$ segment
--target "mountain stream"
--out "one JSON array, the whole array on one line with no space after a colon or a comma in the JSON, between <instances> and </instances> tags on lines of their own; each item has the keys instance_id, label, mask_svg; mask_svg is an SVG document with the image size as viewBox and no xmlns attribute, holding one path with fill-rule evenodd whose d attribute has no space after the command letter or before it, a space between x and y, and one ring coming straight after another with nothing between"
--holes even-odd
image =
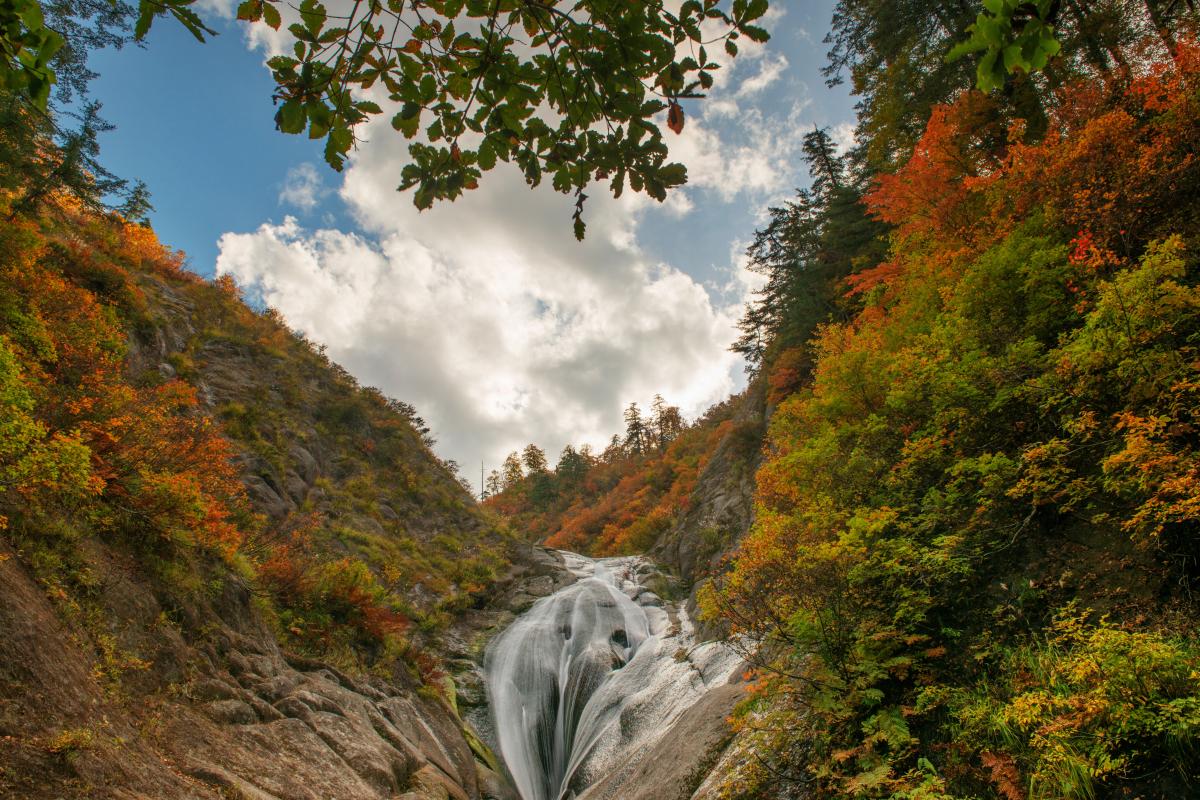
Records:
<instances>
[{"instance_id":1,"label":"mountain stream","mask_svg":"<svg viewBox=\"0 0 1200 800\"><path fill-rule=\"evenodd\" d=\"M499 749L523 800L571 800L585 794L587 787L617 770L630 769L692 704L709 689L727 682L741 659L724 643L696 643L694 627L682 604L666 603L641 582L657 572L649 561L635 556L592 560L572 553L562 553L567 568L578 578L575 583L539 600L491 643L485 657L485 675Z\"/></svg>"}]
</instances>

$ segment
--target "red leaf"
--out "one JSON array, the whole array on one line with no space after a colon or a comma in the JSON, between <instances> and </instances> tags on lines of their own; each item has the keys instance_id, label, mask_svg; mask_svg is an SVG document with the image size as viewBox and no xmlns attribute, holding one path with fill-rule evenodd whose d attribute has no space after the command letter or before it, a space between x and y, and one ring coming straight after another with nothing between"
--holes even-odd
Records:
<instances>
[{"instance_id":1,"label":"red leaf","mask_svg":"<svg viewBox=\"0 0 1200 800\"><path fill-rule=\"evenodd\" d=\"M682 108L677 102L671 102L668 113L667 124L668 128L677 134L681 133L684 127L684 113Z\"/></svg>"}]
</instances>

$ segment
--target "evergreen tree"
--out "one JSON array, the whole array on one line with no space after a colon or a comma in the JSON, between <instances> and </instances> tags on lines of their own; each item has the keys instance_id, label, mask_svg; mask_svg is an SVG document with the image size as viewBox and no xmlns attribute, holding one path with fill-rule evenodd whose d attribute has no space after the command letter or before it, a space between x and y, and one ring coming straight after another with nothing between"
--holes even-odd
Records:
<instances>
[{"instance_id":1,"label":"evergreen tree","mask_svg":"<svg viewBox=\"0 0 1200 800\"><path fill-rule=\"evenodd\" d=\"M845 157L839 155L826 129L815 129L804 136L803 149L812 180L811 188L799 191L796 199L769 210L769 224L756 232L748 252L750 269L765 276L767 280L738 323L742 334L731 349L745 356L750 369L756 369L766 360L769 347L777 351L806 342L819 324L830 318L838 309L839 283L860 264L874 265L883 251L885 226L868 216L861 200L863 187L850 174Z\"/></svg>"},{"instance_id":2,"label":"evergreen tree","mask_svg":"<svg viewBox=\"0 0 1200 800\"><path fill-rule=\"evenodd\" d=\"M647 449L648 433L639 408L636 402L631 402L624 413L624 418L626 429L624 445L628 452L639 455L644 454Z\"/></svg>"},{"instance_id":3,"label":"evergreen tree","mask_svg":"<svg viewBox=\"0 0 1200 800\"><path fill-rule=\"evenodd\" d=\"M652 415L653 438L660 453L664 451L668 444L684 429L684 422L680 410L677 406L669 406L660 394L656 394L652 404Z\"/></svg>"},{"instance_id":4,"label":"evergreen tree","mask_svg":"<svg viewBox=\"0 0 1200 800\"><path fill-rule=\"evenodd\" d=\"M145 185L139 181L131 183L115 176L100 163L98 136L114 127L100 118L100 103L86 103L80 111L62 115L78 121L78 128L61 127L52 116L30 108L12 93L0 92L0 187L15 192L9 219L21 214L40 213L57 207L59 199L70 197L97 213L116 212L129 221L144 223L151 208Z\"/></svg>"},{"instance_id":5,"label":"evergreen tree","mask_svg":"<svg viewBox=\"0 0 1200 800\"><path fill-rule=\"evenodd\" d=\"M625 457L626 453L625 447L623 446L621 438L618 434L614 434L600 457L601 462L608 464L614 463Z\"/></svg>"},{"instance_id":6,"label":"evergreen tree","mask_svg":"<svg viewBox=\"0 0 1200 800\"><path fill-rule=\"evenodd\" d=\"M576 485L581 482L587 472L589 465L584 455L568 444L562 451L555 469L555 475L562 482L568 485Z\"/></svg>"}]
</instances>

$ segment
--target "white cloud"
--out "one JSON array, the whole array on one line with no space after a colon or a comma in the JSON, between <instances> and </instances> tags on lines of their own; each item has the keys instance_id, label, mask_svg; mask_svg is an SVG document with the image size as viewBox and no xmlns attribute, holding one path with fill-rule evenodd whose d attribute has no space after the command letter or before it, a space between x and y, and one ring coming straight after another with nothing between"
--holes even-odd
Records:
<instances>
[{"instance_id":1,"label":"white cloud","mask_svg":"<svg viewBox=\"0 0 1200 800\"><path fill-rule=\"evenodd\" d=\"M235 0L197 0L193 9L203 17L215 16L223 19L230 20L234 18L236 5Z\"/></svg>"},{"instance_id":2,"label":"white cloud","mask_svg":"<svg viewBox=\"0 0 1200 800\"><path fill-rule=\"evenodd\" d=\"M304 162L289 169L278 197L280 205L287 204L307 212L315 208L320 201L322 196L329 191L324 187L321 176L314 165L308 162Z\"/></svg>"},{"instance_id":3,"label":"white cloud","mask_svg":"<svg viewBox=\"0 0 1200 800\"><path fill-rule=\"evenodd\" d=\"M760 93L780 78L789 66L788 59L783 55L778 53L760 58L758 73L742 81L736 91L736 95L741 98Z\"/></svg>"},{"instance_id":4,"label":"white cloud","mask_svg":"<svg viewBox=\"0 0 1200 800\"><path fill-rule=\"evenodd\" d=\"M758 202L765 202L793 190L802 138L796 131L805 127L801 119L808 105L807 99L799 99L784 113L767 113L758 107L739 108L736 121L727 121L720 115L710 124L708 115L697 119L689 119L681 135L668 140L671 156L688 166L688 185L694 189L708 190L727 203L742 195L748 195Z\"/></svg>"},{"instance_id":5,"label":"white cloud","mask_svg":"<svg viewBox=\"0 0 1200 800\"><path fill-rule=\"evenodd\" d=\"M829 133L838 153L844 155L857 143L855 122L850 121L843 121L833 126Z\"/></svg>"},{"instance_id":6,"label":"white cloud","mask_svg":"<svg viewBox=\"0 0 1200 800\"><path fill-rule=\"evenodd\" d=\"M226 233L220 240L217 273L229 274L284 314L292 325L328 347L329 354L363 381L416 405L440 437L439 453L466 465L497 464L507 452L534 441L554 451L570 441L599 444L621 427L620 409L632 399L645 404L658 391L694 416L735 389L741 363L728 351L741 301L716 306L704 286L677 268L649 261L636 246L638 220L652 201L632 194L616 202L597 190L587 206L588 238L581 246L570 232L570 202L545 187L531 192L514 171L496 170L480 190L418 215L408 194L396 193L393 185L401 160L390 137L380 135L378 143L361 148L346 176L341 195L366 231L361 235L328 229L307 230L291 217L249 233Z\"/></svg>"},{"instance_id":7,"label":"white cloud","mask_svg":"<svg viewBox=\"0 0 1200 800\"><path fill-rule=\"evenodd\" d=\"M482 457L491 469L511 450L535 441L553 454L567 442L600 444L621 427L621 410L631 399L646 404L657 391L693 417L737 388L742 376L741 361L726 348L737 337L736 320L761 277L745 270L744 242L734 242L711 261L729 265L705 285L687 273L688 264L658 263L640 247L644 223L702 225L735 203L756 208L790 194L796 184L807 91L803 85L782 105L771 99L789 68L787 57L743 41L741 55L731 63L723 50L713 57L723 64L710 99L690 105L683 135L666 134L672 157L689 167L689 184L661 205L633 191L614 201L599 185L589 192L587 241L579 245L570 233L571 200L544 186L530 191L516 171L503 165L487 175L480 189L423 213L415 212L409 194L394 191L408 147L380 118L368 125L337 190L362 232L302 226L293 216L246 233L226 233L219 242L218 275L230 274L282 314L363 382L415 405L436 430L440 453L473 471ZM316 207L324 190L311 164L290 170L279 200L305 212ZM280 46L265 26L252 26L251 44L271 53ZM775 28L782 14L776 11L764 24Z\"/></svg>"}]
</instances>

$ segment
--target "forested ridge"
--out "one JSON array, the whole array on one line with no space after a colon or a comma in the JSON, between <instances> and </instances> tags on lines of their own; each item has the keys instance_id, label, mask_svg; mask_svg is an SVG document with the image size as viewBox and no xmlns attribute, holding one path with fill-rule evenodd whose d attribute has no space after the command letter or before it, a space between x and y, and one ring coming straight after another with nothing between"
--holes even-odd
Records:
<instances>
[{"instance_id":1,"label":"forested ridge","mask_svg":"<svg viewBox=\"0 0 1200 800\"><path fill-rule=\"evenodd\" d=\"M733 563L704 599L710 612L779 646L762 665L763 699L744 719L774 756L740 776L750 786L794 781L833 795L1064 797L1187 795L1196 781L1195 483L1196 291L1188 242L1195 234L1196 48L1185 40L1167 60L1127 79L1071 88L1036 141L1022 141L1023 124L996 119L996 101L973 93L936 108L911 159L895 173L875 181L864 199L873 216L892 227L884 261L853 273L846 285L859 306L847 321L824 324L799 353L812 359L811 378L775 412L757 482L754 526Z\"/></svg>"}]
</instances>

